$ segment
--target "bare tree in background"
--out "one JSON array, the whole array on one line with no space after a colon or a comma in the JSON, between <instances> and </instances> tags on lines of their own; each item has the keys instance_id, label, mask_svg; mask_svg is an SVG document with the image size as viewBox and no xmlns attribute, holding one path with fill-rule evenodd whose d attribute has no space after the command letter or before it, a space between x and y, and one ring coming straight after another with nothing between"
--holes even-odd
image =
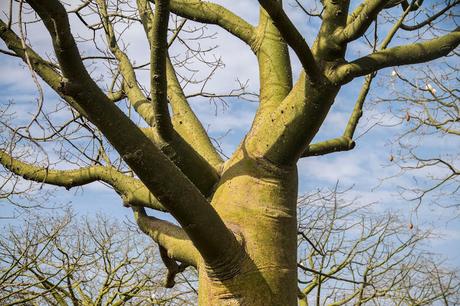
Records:
<instances>
[{"instance_id":1,"label":"bare tree in background","mask_svg":"<svg viewBox=\"0 0 460 306\"><path fill-rule=\"evenodd\" d=\"M166 290L163 285L166 276L157 250L146 237L131 229L125 224L112 221L100 216L93 218L78 219L68 213L52 217L44 215L39 217L30 217L3 232L0 239L0 305L6 305L170 305L195 305L196 295L192 286L193 274L187 274L189 284L178 277L178 284L174 290Z\"/></svg>"},{"instance_id":2,"label":"bare tree in background","mask_svg":"<svg viewBox=\"0 0 460 306\"><path fill-rule=\"evenodd\" d=\"M43 1L8 1L0 21L0 36L8 49L2 50L2 54L22 61L30 71L38 91L37 106L28 119L18 116L13 107L15 101L3 103L0 161L5 168L2 196L9 198L22 192L27 195L31 189L18 176L33 182L71 188L99 181L110 186L132 210L140 229L159 243L166 266L172 273L184 265L196 266L199 276L199 304L207 305L295 305L297 301L297 163L300 158L354 149L355 132L372 79L379 70L389 67L423 63L449 55L460 44L460 33L453 12L456 3L442 1L427 10L421 1L365 0L354 8L349 1L324 0L313 14L299 2L306 13L305 20L317 27L318 33L311 48L283 9L280 1L260 0L259 22L253 25L219 4L196 0L115 1L89 0L70 5L57 0ZM225 93L207 92L208 80L222 64L218 58L211 61L197 39L206 39L207 33L196 23L221 27L255 54L259 70L260 91L257 96L248 92L243 81ZM250 130L234 153L225 161L188 103L196 97L225 100L228 96L258 100L258 108ZM342 87L358 77L365 77L364 85L342 133L337 130L337 138L312 143ZM129 53L128 33L131 27L143 28L146 62L139 63ZM35 50L28 33L33 28L50 33L53 49ZM303 70L294 85L288 47L292 48ZM146 208L170 213L179 225L148 215ZM364 56L345 56L356 44L365 44ZM196 62L208 67L209 75L203 79L196 77ZM402 34L409 25L420 23L424 30ZM59 102L46 99L50 89L59 96ZM428 13L430 21L423 24L421 12ZM172 54L176 44L182 44L178 54ZM192 84L200 90L189 92Z\"/></svg>"},{"instance_id":3,"label":"bare tree in background","mask_svg":"<svg viewBox=\"0 0 460 306\"><path fill-rule=\"evenodd\" d=\"M460 123L459 66L456 62L435 67L404 69L393 70L390 82L394 84L391 95L374 99L379 103L385 103L398 120L395 125L401 127L401 133L395 142L392 162L397 164L401 170L401 174L414 175L412 184L401 186L402 195L407 199L415 201L419 204L423 201L436 203L441 206L460 207L459 191L460 187L460 151L457 147L460 143Z\"/></svg>"},{"instance_id":4,"label":"bare tree in background","mask_svg":"<svg viewBox=\"0 0 460 306\"><path fill-rule=\"evenodd\" d=\"M300 306L311 305L456 305L460 300L460 279L457 271L450 270L437 255L431 252L423 251L425 241L434 236L429 232L425 232L401 221L395 213L382 213L375 210L375 204L363 205L355 201L345 201L346 194L336 190L317 192L302 197L299 202L299 290Z\"/></svg>"}]
</instances>

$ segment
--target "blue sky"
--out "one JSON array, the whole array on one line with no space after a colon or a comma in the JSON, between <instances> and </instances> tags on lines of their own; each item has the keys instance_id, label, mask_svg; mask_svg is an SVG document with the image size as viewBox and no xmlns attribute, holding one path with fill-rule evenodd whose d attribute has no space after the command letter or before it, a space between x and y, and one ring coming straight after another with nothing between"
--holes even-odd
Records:
<instances>
[{"instance_id":1,"label":"blue sky","mask_svg":"<svg viewBox=\"0 0 460 306\"><path fill-rule=\"evenodd\" d=\"M355 150L302 160L298 164L300 181L299 190L300 195L320 188L332 188L338 180L341 186L354 188L346 195L351 198L358 196L362 203L378 202L375 209L382 212L389 209L398 211L408 222L425 229L433 227L442 239L434 239L428 244L445 256L452 265L460 268L460 218L452 219L453 210L444 209L424 203L418 210L414 211L415 204L401 199L397 187L401 185L410 186L413 182L413 175L398 176L388 179L398 173L398 169L388 160L396 149L391 143L406 127L400 124L392 127L376 126L359 138ZM212 137L218 139L225 154L229 157L249 128L258 103L228 98L225 105L220 103L214 104L202 98L193 98L190 103ZM258 91L257 62L247 46L215 27L209 26L207 31L218 35L200 42L200 47L218 46L211 54L221 58L226 67L218 70L208 84L208 91L225 93L237 85L237 80L248 83L248 89L254 92ZM27 121L32 115L37 92L26 66L14 59L0 54L0 104L5 105L12 98L16 104L13 109L19 121ZM70 203L78 214L108 213L119 218L131 218L131 212L122 206L120 198L103 184L94 183L84 187L70 190L56 188L50 202L58 204ZM358 79L343 87L316 140L322 140L341 135L363 80ZM132 27L124 35L129 56L139 64L145 62L148 57L147 47L141 27ZM356 134L360 135L378 121L387 124L396 122L383 106L368 106ZM303 14L288 3L285 8L311 45L318 23L313 20L306 22ZM460 147L460 139L451 138L427 137L422 144L426 153L435 153L439 150L454 150ZM257 22L258 11L254 2L241 1L216 1L224 4L253 24ZM48 34L38 25L29 29L28 39L41 55L51 54ZM397 82L391 83L390 68L380 73L386 78L380 78L374 82L371 98L387 95L392 86L398 86ZM369 48L362 42L356 42L350 47L348 56L353 57L367 53ZM46 106L50 109L58 105L57 96L44 86ZM0 202L0 208L3 216L12 214L13 206ZM94 47L87 43L80 46L81 53L88 55L94 54ZM293 54L294 79L298 74L301 67ZM80 24L73 20L74 31L87 35ZM104 68L96 65L94 74L104 76ZM200 66L200 71L194 75L198 78L209 71ZM199 89L191 85L185 89L191 95ZM139 75L140 81L148 84L148 74ZM60 158L48 147L51 161ZM172 55L181 53L179 46L171 50ZM59 164L61 168L72 168L71 165ZM56 115L56 120L66 120L65 116L61 119ZM4 43L0 43L0 48L5 49ZM423 172L421 179L428 174ZM5 3L0 3L2 10ZM188 27L195 26L189 22Z\"/></svg>"}]
</instances>

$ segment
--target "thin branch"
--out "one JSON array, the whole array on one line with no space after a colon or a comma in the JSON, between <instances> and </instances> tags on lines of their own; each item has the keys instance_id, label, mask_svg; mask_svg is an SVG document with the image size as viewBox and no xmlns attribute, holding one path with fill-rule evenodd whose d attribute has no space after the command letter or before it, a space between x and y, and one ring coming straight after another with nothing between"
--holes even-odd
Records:
<instances>
[{"instance_id":1,"label":"thin branch","mask_svg":"<svg viewBox=\"0 0 460 306\"><path fill-rule=\"evenodd\" d=\"M425 26L430 24L450 9L459 4L460 4L460 1L456 0L458 1L454 1L438 12L419 23L414 25L409 25L403 24L400 26L402 30L408 31L412 31L420 29Z\"/></svg>"}]
</instances>

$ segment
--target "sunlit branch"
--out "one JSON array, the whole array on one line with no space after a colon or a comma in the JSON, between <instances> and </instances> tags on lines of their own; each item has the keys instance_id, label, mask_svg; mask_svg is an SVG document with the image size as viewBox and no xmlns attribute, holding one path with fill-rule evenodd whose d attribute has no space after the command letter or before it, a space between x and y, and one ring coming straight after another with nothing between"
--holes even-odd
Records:
<instances>
[{"instance_id":1,"label":"sunlit branch","mask_svg":"<svg viewBox=\"0 0 460 306\"><path fill-rule=\"evenodd\" d=\"M281 6L277 1L271 0L259 0L259 2L264 9L268 13L281 34L288 44L294 51L298 57L302 65L309 80L313 83L317 82L321 80L322 74L319 69L311 51L310 48L302 36L286 14Z\"/></svg>"},{"instance_id":2,"label":"sunlit branch","mask_svg":"<svg viewBox=\"0 0 460 306\"><path fill-rule=\"evenodd\" d=\"M167 57L166 66L167 81L169 102L172 108L172 120L175 130L206 160L219 172L223 161L212 144L209 137L206 132L201 123L190 106L186 98L178 80L173 66L169 57Z\"/></svg>"},{"instance_id":3,"label":"sunlit branch","mask_svg":"<svg viewBox=\"0 0 460 306\"><path fill-rule=\"evenodd\" d=\"M174 128L198 154L213 166L216 171L219 171L222 160L218 153L212 145L210 140L205 130L188 103L181 86L177 78L174 68L168 55L165 58L166 63L167 93L170 104L172 108L172 123ZM137 0L138 10L141 17L142 23L149 42L153 40L151 36L154 17L153 11L151 9L147 0ZM170 45L179 32L184 23L182 23L168 43ZM189 150L183 154L193 155L193 151Z\"/></svg>"},{"instance_id":4,"label":"sunlit branch","mask_svg":"<svg viewBox=\"0 0 460 306\"><path fill-rule=\"evenodd\" d=\"M459 45L460 41L460 27L450 33L440 37L420 43L416 43L409 45L399 46L376 52L346 64L339 66L332 77L335 81L344 84L356 77L366 75L387 67L405 65L426 62L447 55Z\"/></svg>"},{"instance_id":5,"label":"sunlit branch","mask_svg":"<svg viewBox=\"0 0 460 306\"><path fill-rule=\"evenodd\" d=\"M335 37L340 43L344 43L352 41L362 36L371 24L375 19L379 12L384 8L388 1L389 0L367 0L357 8L355 12L352 13L347 24L343 29L339 30L335 33Z\"/></svg>"},{"instance_id":6,"label":"sunlit branch","mask_svg":"<svg viewBox=\"0 0 460 306\"><path fill-rule=\"evenodd\" d=\"M309 145L308 149L305 152L301 157L324 155L330 153L342 151L347 151L351 150L355 147L354 134L360 119L363 113L362 111L364 103L370 90L370 87L375 76L375 73L371 73L365 77L364 83L362 86L354 107L344 132L342 136L332 139ZM383 41L379 48L381 50L385 50L402 24L403 21L410 11L411 7L407 7L405 11L396 23L392 27Z\"/></svg>"},{"instance_id":7,"label":"sunlit branch","mask_svg":"<svg viewBox=\"0 0 460 306\"><path fill-rule=\"evenodd\" d=\"M150 39L150 68L151 102L153 110L155 122L153 126L157 130L160 137L166 140L170 140L172 136L172 124L168 109L167 90L166 59L168 55L167 37L169 16L169 0L155 0L155 10L150 31L148 35Z\"/></svg>"},{"instance_id":8,"label":"sunlit branch","mask_svg":"<svg viewBox=\"0 0 460 306\"><path fill-rule=\"evenodd\" d=\"M222 6L211 2L196 0L170 0L170 6L171 12L182 17L198 22L210 24L216 24L240 39L249 45L252 45L254 27L241 18Z\"/></svg>"},{"instance_id":9,"label":"sunlit branch","mask_svg":"<svg viewBox=\"0 0 460 306\"><path fill-rule=\"evenodd\" d=\"M107 43L110 50L114 55L118 61L119 66L119 70L123 78L123 90L125 91L129 101L133 106L136 111L150 126L154 126L155 116L151 103L147 98L140 87L132 64L126 53L119 46L112 23L108 15L108 10L106 0L97 0L99 12L106 35Z\"/></svg>"},{"instance_id":10,"label":"sunlit branch","mask_svg":"<svg viewBox=\"0 0 460 306\"><path fill-rule=\"evenodd\" d=\"M3 151L0 151L0 164L17 175L32 181L63 187L67 189L88 184L99 181L105 182L113 187L122 197L126 205L143 206L158 210L165 211L165 209L139 180L122 174L112 167L97 166L93 166L72 170L56 170L38 166L23 162L15 158Z\"/></svg>"}]
</instances>

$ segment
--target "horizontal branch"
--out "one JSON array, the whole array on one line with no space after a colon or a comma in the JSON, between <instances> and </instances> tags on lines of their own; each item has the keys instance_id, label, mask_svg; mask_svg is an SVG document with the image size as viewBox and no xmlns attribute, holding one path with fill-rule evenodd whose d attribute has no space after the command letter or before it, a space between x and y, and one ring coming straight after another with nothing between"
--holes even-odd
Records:
<instances>
[{"instance_id":1,"label":"horizontal branch","mask_svg":"<svg viewBox=\"0 0 460 306\"><path fill-rule=\"evenodd\" d=\"M122 197L126 204L146 207L162 211L167 211L139 180L124 175L111 167L97 166L93 166L72 170L58 170L46 168L23 162L13 157L4 151L0 151L0 164L15 174L24 178L35 182L48 184L66 188L68 190L74 187L81 186L98 181L104 182L112 186Z\"/></svg>"},{"instance_id":2,"label":"horizontal branch","mask_svg":"<svg viewBox=\"0 0 460 306\"><path fill-rule=\"evenodd\" d=\"M348 279L340 277L334 276L331 272L331 274L321 272L307 267L299 263L298 262L297 267L304 271L312 273L316 275L320 275L321 276L325 278L323 279L328 279L328 278L340 281L357 284L363 284L361 281L356 281L352 279ZM365 283L364 284L368 285L370 285Z\"/></svg>"},{"instance_id":3,"label":"horizontal branch","mask_svg":"<svg viewBox=\"0 0 460 306\"><path fill-rule=\"evenodd\" d=\"M366 75L387 67L421 63L433 60L447 55L459 45L460 41L460 27L458 27L450 33L440 37L420 43L416 43L408 45L394 47L376 52L346 64L340 65L330 77L332 82L343 84L350 82L353 78Z\"/></svg>"},{"instance_id":4,"label":"horizontal branch","mask_svg":"<svg viewBox=\"0 0 460 306\"><path fill-rule=\"evenodd\" d=\"M350 138L345 136L340 136L342 137L335 138L320 142L309 145L308 149L303 153L302 157L315 156L325 155L330 153L344 151L348 151L353 149L356 145L354 141Z\"/></svg>"}]
</instances>

